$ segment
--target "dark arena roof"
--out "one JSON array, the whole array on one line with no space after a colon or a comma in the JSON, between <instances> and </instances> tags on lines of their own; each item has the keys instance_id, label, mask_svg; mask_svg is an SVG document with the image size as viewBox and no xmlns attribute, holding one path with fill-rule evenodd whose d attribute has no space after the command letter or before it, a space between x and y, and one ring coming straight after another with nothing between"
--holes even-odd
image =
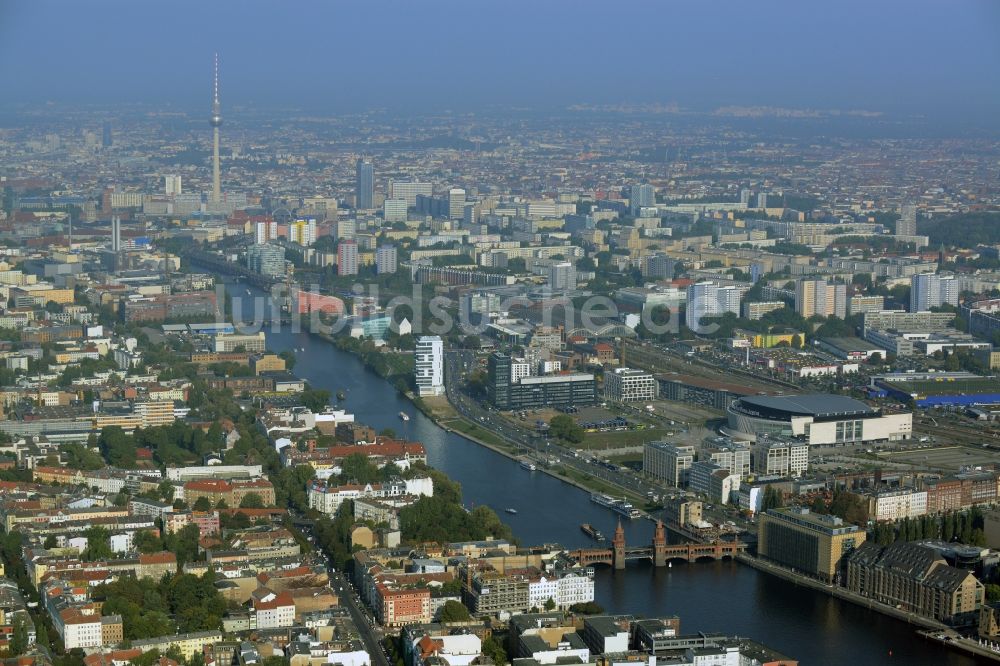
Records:
<instances>
[{"instance_id":1,"label":"dark arena roof","mask_svg":"<svg viewBox=\"0 0 1000 666\"><path fill-rule=\"evenodd\" d=\"M776 418L796 416L811 416L818 420L849 417L869 417L879 415L877 410L858 400L844 396L828 394L811 394L792 396L749 396L738 399L743 413L757 412L762 418Z\"/></svg>"}]
</instances>

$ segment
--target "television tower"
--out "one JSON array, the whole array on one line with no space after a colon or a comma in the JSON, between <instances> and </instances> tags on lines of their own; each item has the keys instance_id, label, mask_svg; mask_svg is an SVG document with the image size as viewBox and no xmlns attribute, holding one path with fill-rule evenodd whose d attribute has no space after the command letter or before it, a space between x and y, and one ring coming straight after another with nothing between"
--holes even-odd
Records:
<instances>
[{"instance_id":1,"label":"television tower","mask_svg":"<svg viewBox=\"0 0 1000 666\"><path fill-rule=\"evenodd\" d=\"M214 78L212 112L210 123L213 128L213 177L212 202L217 203L221 202L221 190L219 144L219 129L222 123L221 111L219 95L219 78L218 55L216 52L214 62Z\"/></svg>"}]
</instances>

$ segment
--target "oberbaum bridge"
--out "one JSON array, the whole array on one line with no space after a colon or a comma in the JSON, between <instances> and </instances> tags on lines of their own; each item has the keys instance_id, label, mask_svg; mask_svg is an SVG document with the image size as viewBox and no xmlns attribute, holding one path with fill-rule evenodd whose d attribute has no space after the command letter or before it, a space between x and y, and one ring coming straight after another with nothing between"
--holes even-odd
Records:
<instances>
[{"instance_id":1,"label":"oberbaum bridge","mask_svg":"<svg viewBox=\"0 0 1000 666\"><path fill-rule=\"evenodd\" d=\"M673 545L667 543L666 526L658 519L651 546L630 548L626 544L624 530L620 520L611 543L611 548L578 549L568 553L569 557L582 566L591 566L597 564L611 565L614 569L624 569L627 561L650 560L655 567L667 566L670 561L675 560L694 562L707 559L716 560L735 557L746 548L746 544L736 541L728 541L696 542Z\"/></svg>"}]
</instances>

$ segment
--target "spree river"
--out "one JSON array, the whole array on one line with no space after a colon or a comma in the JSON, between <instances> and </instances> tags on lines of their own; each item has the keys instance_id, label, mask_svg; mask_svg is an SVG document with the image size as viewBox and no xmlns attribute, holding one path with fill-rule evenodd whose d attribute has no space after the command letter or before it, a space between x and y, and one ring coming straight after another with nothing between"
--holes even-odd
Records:
<instances>
[{"instance_id":1,"label":"spree river","mask_svg":"<svg viewBox=\"0 0 1000 666\"><path fill-rule=\"evenodd\" d=\"M609 612L644 616L679 615L684 633L715 632L750 637L799 660L803 665L842 664L973 665L975 660L920 638L910 625L785 581L732 561L689 564L676 562L671 568L657 569L646 563L631 563L624 572L597 567L596 600ZM311 335L275 325L264 326L271 351L294 350L298 360L293 372L317 388L347 392L342 407L376 429L393 428L399 436L425 444L429 463L462 484L465 505L486 505L494 509L525 544L558 543L572 548L594 544L580 529L580 523L590 523L610 538L618 521L614 513L589 501L588 493L540 472L528 472L516 462L434 424L384 380L366 369L357 357ZM253 313L270 307L260 290L228 284L236 323L254 321ZM625 521L627 543L644 546L652 540L653 524L646 520ZM401 411L409 415L409 422L398 418ZM503 512L508 507L517 510L516 515Z\"/></svg>"}]
</instances>

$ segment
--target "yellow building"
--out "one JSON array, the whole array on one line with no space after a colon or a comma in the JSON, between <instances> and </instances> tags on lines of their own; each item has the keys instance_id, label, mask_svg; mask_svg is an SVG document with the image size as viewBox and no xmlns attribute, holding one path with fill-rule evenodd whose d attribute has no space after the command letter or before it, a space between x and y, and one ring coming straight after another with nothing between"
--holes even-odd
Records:
<instances>
[{"instance_id":1,"label":"yellow building","mask_svg":"<svg viewBox=\"0 0 1000 666\"><path fill-rule=\"evenodd\" d=\"M195 654L200 653L205 645L217 643L222 641L222 634L218 631L206 631L193 633L164 636L143 640L132 641L132 648L141 650L145 653L156 649L161 653L165 653L172 648L176 648L186 660L192 659Z\"/></svg>"},{"instance_id":2,"label":"yellow building","mask_svg":"<svg viewBox=\"0 0 1000 666\"><path fill-rule=\"evenodd\" d=\"M286 370L286 363L284 359L275 354L263 354L251 357L250 362L250 367L255 375L259 375L264 372L282 372Z\"/></svg>"},{"instance_id":3,"label":"yellow building","mask_svg":"<svg viewBox=\"0 0 1000 666\"><path fill-rule=\"evenodd\" d=\"M762 558L829 583L839 578L845 556L865 542L867 533L856 525L844 523L839 517L812 513L804 508L770 509L761 515L758 530L758 554Z\"/></svg>"},{"instance_id":4,"label":"yellow building","mask_svg":"<svg viewBox=\"0 0 1000 666\"><path fill-rule=\"evenodd\" d=\"M751 343L754 348L771 348L784 345L795 346L796 340L799 348L803 347L805 336L801 333L792 331L783 333L749 333L744 335Z\"/></svg>"}]
</instances>

